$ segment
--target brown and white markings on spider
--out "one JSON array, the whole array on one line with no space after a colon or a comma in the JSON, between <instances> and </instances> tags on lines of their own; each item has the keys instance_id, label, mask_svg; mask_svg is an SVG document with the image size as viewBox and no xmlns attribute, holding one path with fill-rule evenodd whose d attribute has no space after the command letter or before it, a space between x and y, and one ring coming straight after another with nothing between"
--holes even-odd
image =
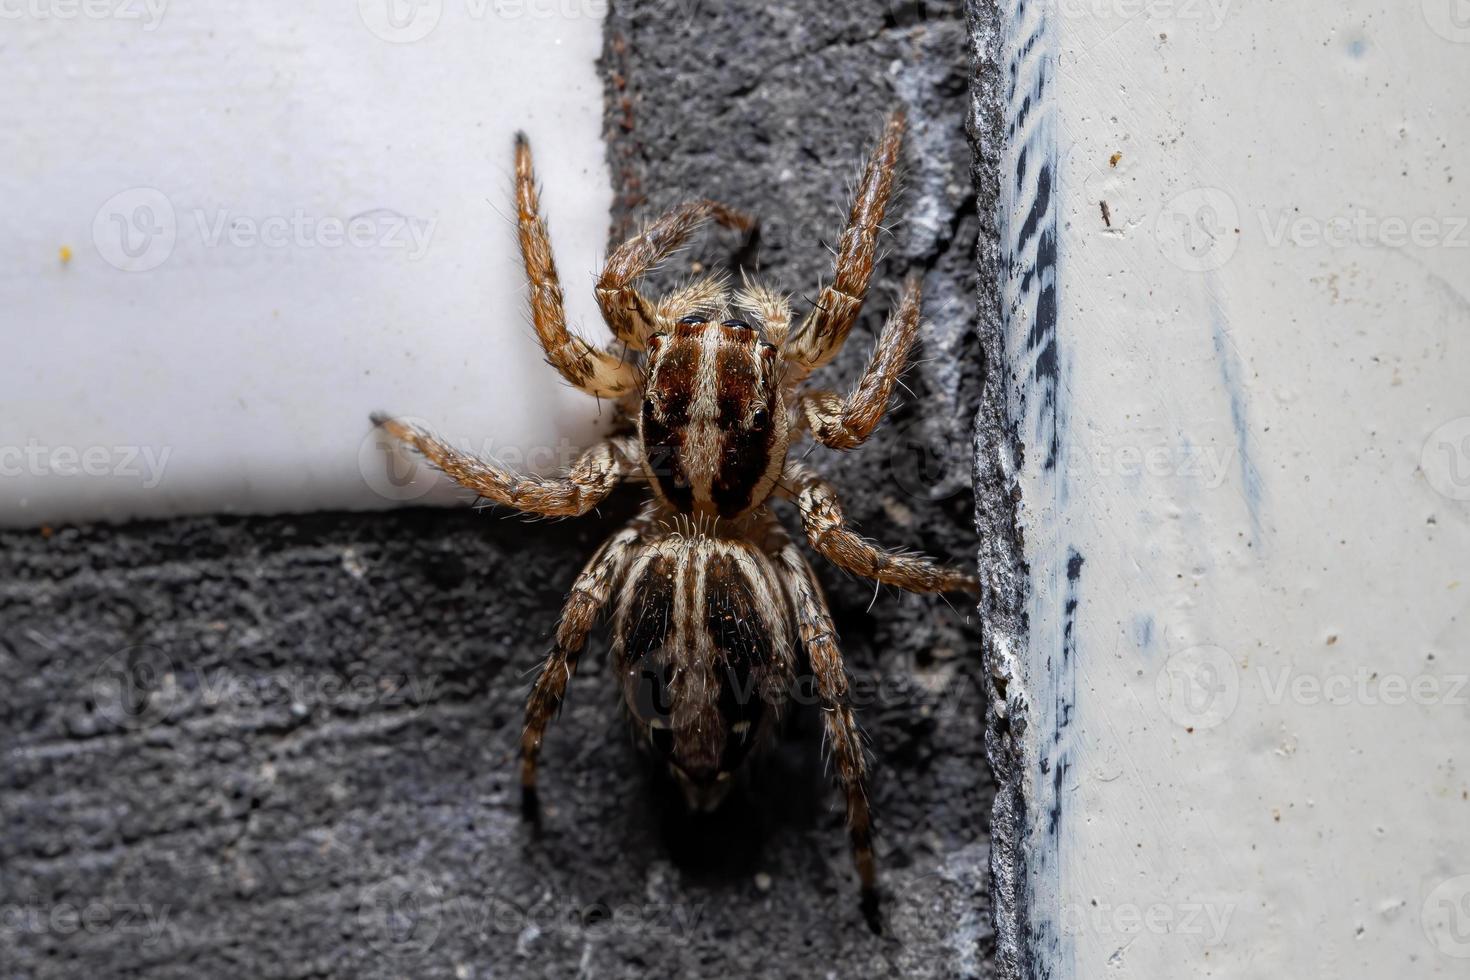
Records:
<instances>
[{"instance_id":1,"label":"brown and white markings on spider","mask_svg":"<svg viewBox=\"0 0 1470 980\"><path fill-rule=\"evenodd\" d=\"M808 653L836 771L846 796L847 819L868 922L876 926L877 901L863 742L849 702L848 678L824 596L810 566L770 511L775 497L794 503L812 549L847 572L916 592L979 591L976 578L921 558L882 550L847 528L835 488L787 455L793 439L806 430L822 445L846 451L862 444L877 427L920 328L920 284L911 276L860 379L847 395L801 388L809 374L834 359L858 317L872 276L876 245L902 144L904 116L895 112L867 162L839 244L832 280L797 327L785 296L748 278L734 293L718 275L698 279L668 295L649 299L637 283L709 219L744 230L752 220L724 204L702 199L673 208L611 253L595 287L599 306L621 350L600 349L569 333L526 138L518 135L514 161L519 243L529 281L533 324L550 363L567 381L591 395L616 402L625 425L579 457L561 478L522 476L456 449L420 428L383 416L373 420L479 497L538 516L584 515L625 478L647 479L654 493L642 513L598 550L576 580L556 631L555 644L528 697L520 774L527 814L536 815L538 751L596 618L611 606L613 655L631 722L666 763L692 809L713 809L725 797L733 774L772 731L794 684L796 642Z\"/></svg>"}]
</instances>

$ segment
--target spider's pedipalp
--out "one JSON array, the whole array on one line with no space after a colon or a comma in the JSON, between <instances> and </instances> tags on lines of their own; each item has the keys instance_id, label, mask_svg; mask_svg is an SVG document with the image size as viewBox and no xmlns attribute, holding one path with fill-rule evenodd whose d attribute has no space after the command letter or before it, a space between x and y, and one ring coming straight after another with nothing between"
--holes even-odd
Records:
<instances>
[{"instance_id":1,"label":"spider's pedipalp","mask_svg":"<svg viewBox=\"0 0 1470 980\"><path fill-rule=\"evenodd\" d=\"M916 273L908 278L900 304L887 321L867 366L856 387L844 398L829 391L806 392L798 399L798 411L816 439L824 445L836 449L852 449L866 441L883 417L894 386L898 383L919 330L920 316L921 281Z\"/></svg>"},{"instance_id":2,"label":"spider's pedipalp","mask_svg":"<svg viewBox=\"0 0 1470 980\"><path fill-rule=\"evenodd\" d=\"M726 205L712 200L696 200L679 205L658 217L639 234L619 245L608 258L596 285L596 297L608 326L616 338L635 350L642 350L646 339L653 331L658 308L636 288L635 283L685 243L699 226L711 219L728 228L746 231L754 226L754 218Z\"/></svg>"},{"instance_id":3,"label":"spider's pedipalp","mask_svg":"<svg viewBox=\"0 0 1470 980\"><path fill-rule=\"evenodd\" d=\"M661 299L657 305L654 323L671 323L696 314L706 314L706 319L724 309L728 301L728 277L722 273L713 273L693 280Z\"/></svg>"},{"instance_id":4,"label":"spider's pedipalp","mask_svg":"<svg viewBox=\"0 0 1470 980\"><path fill-rule=\"evenodd\" d=\"M563 296L544 218L541 216L529 142L523 133L517 133L515 149L515 185L517 212L518 242L529 284L532 319L537 335L550 363L570 384L596 397L618 398L627 394L636 387L637 375L633 366L617 356L593 346L568 331L565 317Z\"/></svg>"},{"instance_id":5,"label":"spider's pedipalp","mask_svg":"<svg viewBox=\"0 0 1470 980\"><path fill-rule=\"evenodd\" d=\"M789 332L792 316L792 309L788 298L762 283L752 280L742 272L743 285L734 298L734 305L751 313L759 319L763 334L769 342L778 346L784 343Z\"/></svg>"},{"instance_id":6,"label":"spider's pedipalp","mask_svg":"<svg viewBox=\"0 0 1470 980\"><path fill-rule=\"evenodd\" d=\"M882 136L867 162L849 213L848 222L840 237L832 282L820 292L813 308L784 346L783 351L796 367L792 381L799 381L812 371L826 364L837 354L861 311L873 271L878 237L894 181L905 127L905 116L902 110L897 110L888 117Z\"/></svg>"}]
</instances>

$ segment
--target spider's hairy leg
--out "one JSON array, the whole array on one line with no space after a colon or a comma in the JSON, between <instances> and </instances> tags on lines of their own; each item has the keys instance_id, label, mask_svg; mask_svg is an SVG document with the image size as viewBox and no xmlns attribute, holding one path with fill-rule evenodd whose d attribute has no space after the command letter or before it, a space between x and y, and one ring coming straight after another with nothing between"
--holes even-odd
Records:
<instances>
[{"instance_id":1,"label":"spider's hairy leg","mask_svg":"<svg viewBox=\"0 0 1470 980\"><path fill-rule=\"evenodd\" d=\"M919 329L921 281L917 274L908 277L900 304L885 325L869 362L858 384L845 399L829 391L805 392L799 399L797 409L817 440L828 447L845 450L855 448L868 438L884 415L893 388L903 371Z\"/></svg>"},{"instance_id":2,"label":"spider's hairy leg","mask_svg":"<svg viewBox=\"0 0 1470 980\"><path fill-rule=\"evenodd\" d=\"M795 362L795 380L826 364L837 354L861 311L873 270L878 236L891 192L905 128L905 116L901 109L888 116L882 136L868 160L849 214L848 222L840 238L833 280L820 294L815 305L784 348L785 357Z\"/></svg>"},{"instance_id":3,"label":"spider's hairy leg","mask_svg":"<svg viewBox=\"0 0 1470 980\"><path fill-rule=\"evenodd\" d=\"M518 241L529 283L532 318L537 335L550 363L570 384L596 397L618 398L636 389L637 377L635 368L616 355L596 348L568 331L565 317L563 295L550 244L547 226L539 211L539 201L529 144L523 133L517 133L515 150L515 190L517 213Z\"/></svg>"},{"instance_id":4,"label":"spider's hairy leg","mask_svg":"<svg viewBox=\"0 0 1470 980\"><path fill-rule=\"evenodd\" d=\"M609 438L600 441L577 458L563 477L550 478L518 474L496 463L457 449L417 426L381 415L373 415L373 422L418 452L433 465L462 486L493 502L531 514L543 516L579 516L586 513L608 496L618 482L639 470L636 441L629 437Z\"/></svg>"},{"instance_id":5,"label":"spider's hairy leg","mask_svg":"<svg viewBox=\"0 0 1470 980\"><path fill-rule=\"evenodd\" d=\"M636 350L642 350L647 337L654 331L655 306L635 288L635 282L682 245L698 227L711 218L726 227L746 231L754 226L754 218L724 204L710 200L696 200L681 204L659 216L639 234L618 246L608 258L596 285L596 296L606 322L616 338Z\"/></svg>"},{"instance_id":6,"label":"spider's hairy leg","mask_svg":"<svg viewBox=\"0 0 1470 980\"><path fill-rule=\"evenodd\" d=\"M784 343L789 331L793 312L788 299L764 284L750 280L742 271L743 285L734 298L736 306L752 313L759 319L766 340L778 346Z\"/></svg>"},{"instance_id":7,"label":"spider's hairy leg","mask_svg":"<svg viewBox=\"0 0 1470 980\"><path fill-rule=\"evenodd\" d=\"M643 530L636 526L629 526L611 537L590 560L579 575L566 602L557 628L554 647L539 674L528 700L522 737L520 766L523 814L529 819L539 819L539 802L537 792L538 757L546 729L559 708L581 651L598 615L627 569Z\"/></svg>"},{"instance_id":8,"label":"spider's hairy leg","mask_svg":"<svg viewBox=\"0 0 1470 980\"><path fill-rule=\"evenodd\" d=\"M979 595L979 579L963 571L944 567L924 558L890 552L866 540L846 526L843 511L835 488L806 467L789 462L778 483L782 493L797 504L808 541L819 554L848 572L909 591L920 593L967 592Z\"/></svg>"},{"instance_id":9,"label":"spider's hairy leg","mask_svg":"<svg viewBox=\"0 0 1470 980\"><path fill-rule=\"evenodd\" d=\"M836 631L820 587L802 553L788 539L774 556L794 610L800 639L809 656L824 719L826 736L846 798L846 811L853 857L862 887L862 909L872 931L880 932L875 862L872 845L872 826L866 787L866 763L862 738L849 702L849 680L836 637Z\"/></svg>"}]
</instances>

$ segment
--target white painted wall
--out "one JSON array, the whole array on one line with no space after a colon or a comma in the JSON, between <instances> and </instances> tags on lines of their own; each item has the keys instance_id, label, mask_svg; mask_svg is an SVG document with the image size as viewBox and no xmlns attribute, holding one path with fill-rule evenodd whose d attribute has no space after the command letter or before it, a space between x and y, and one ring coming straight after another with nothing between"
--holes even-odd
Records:
<instances>
[{"instance_id":1,"label":"white painted wall","mask_svg":"<svg viewBox=\"0 0 1470 980\"><path fill-rule=\"evenodd\" d=\"M602 86L595 69L604 7L458 0L295 3L278 0L81 4L67 0L14 0L0 5L0 55L9 94L0 110L0 342L0 524L19 524L203 512L368 507L418 495L432 484L393 477L366 420L374 408L422 417L458 443L496 452L512 465L551 469L591 437L598 413L596 403L567 389L543 363L530 329L511 220L511 134L523 127L532 139L573 319L601 337L589 283L604 249L612 193L601 142Z\"/></svg>"},{"instance_id":2,"label":"white painted wall","mask_svg":"<svg viewBox=\"0 0 1470 980\"><path fill-rule=\"evenodd\" d=\"M1016 652L1026 716L1029 906L1037 974L1060 978L1470 977L1470 97L1470 7L1460 0L1350 0L1332 5L1238 0L1050 2L1012 7L1008 57L1020 69L1009 102L1019 130L1006 154L1007 251L1019 261L1004 302L1016 385L1012 400L1026 446L1023 524L1032 580L1030 649ZM1047 384L1035 328L1045 285L1056 284L1056 386ZM1026 281L1048 228L1056 233L1056 266ZM1028 230L1044 161L1052 162L1051 198Z\"/></svg>"}]
</instances>

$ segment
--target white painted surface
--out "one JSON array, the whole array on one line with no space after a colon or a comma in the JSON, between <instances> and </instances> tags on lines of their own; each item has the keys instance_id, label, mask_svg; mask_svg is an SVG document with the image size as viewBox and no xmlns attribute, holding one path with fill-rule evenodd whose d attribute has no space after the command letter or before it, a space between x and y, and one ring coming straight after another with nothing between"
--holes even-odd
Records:
<instances>
[{"instance_id":1,"label":"white painted surface","mask_svg":"<svg viewBox=\"0 0 1470 980\"><path fill-rule=\"evenodd\" d=\"M1032 574L1031 647L1018 655L1027 714L1030 910L1037 974L1060 978L1470 977L1470 205L1470 7L1455 0L1166 3L1045 4L1014 25L1010 53L1048 81L1009 158L1030 140L1029 181L1048 152L1060 163L1056 185L1059 383L1057 389L1058 467L1043 468L1051 426L1031 371L1035 288L1011 284L1008 331L1023 409L1025 540ZM1012 188L1010 234L1019 236L1033 193Z\"/></svg>"},{"instance_id":2,"label":"white painted surface","mask_svg":"<svg viewBox=\"0 0 1470 980\"><path fill-rule=\"evenodd\" d=\"M419 495L429 484L393 482L366 420L374 408L422 417L455 442L496 452L508 463L546 470L572 454L594 433L597 403L568 389L542 362L526 313L524 277L515 254L510 175L513 131L522 127L531 136L573 322L602 337L589 282L604 249L611 195L601 140L600 6L396 1L88 4L29 0L0 7L0 49L10 94L0 112L0 225L0 482L0 523L19 524L214 511L269 511L372 506Z\"/></svg>"}]
</instances>

